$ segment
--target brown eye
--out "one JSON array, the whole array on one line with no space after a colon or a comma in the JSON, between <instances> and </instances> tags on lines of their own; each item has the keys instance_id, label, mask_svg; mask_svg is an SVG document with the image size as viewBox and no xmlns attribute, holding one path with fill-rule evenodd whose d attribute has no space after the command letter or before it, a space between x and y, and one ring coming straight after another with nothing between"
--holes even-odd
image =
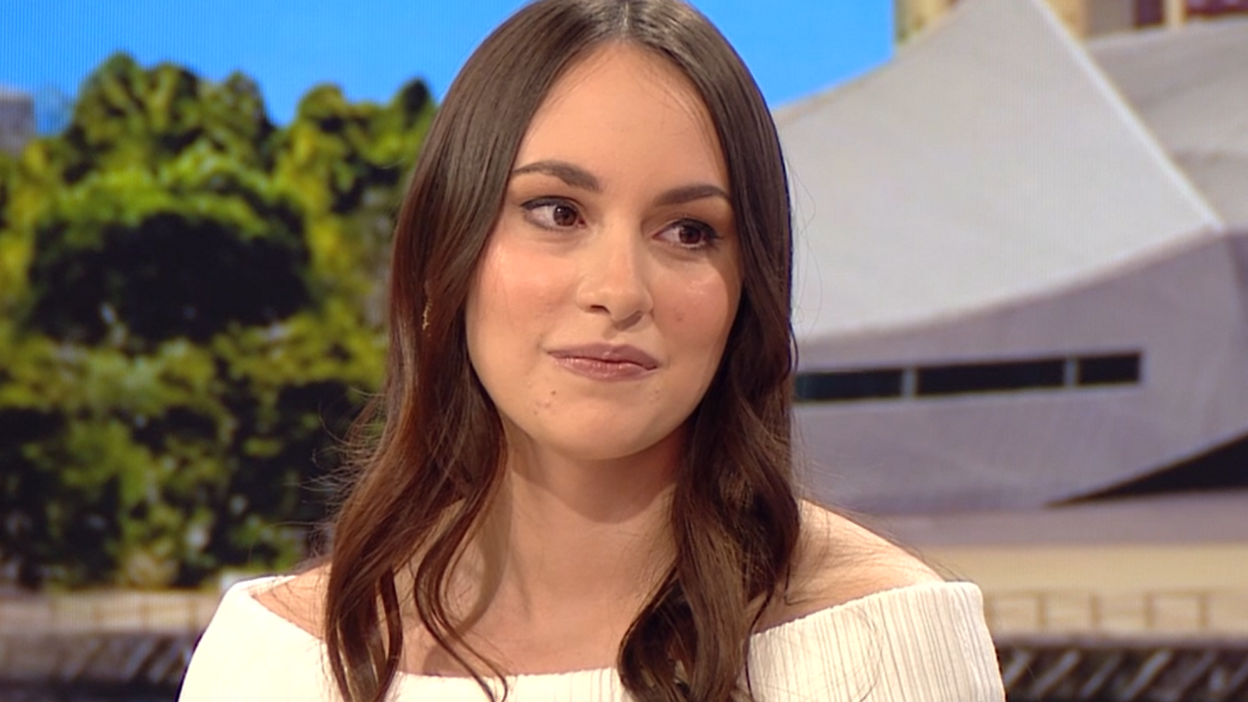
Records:
<instances>
[{"instance_id":1,"label":"brown eye","mask_svg":"<svg viewBox=\"0 0 1248 702\"><path fill-rule=\"evenodd\" d=\"M567 205L557 205L552 208L551 215L552 220L556 225L567 227L573 226L577 223L578 217L576 210Z\"/></svg>"},{"instance_id":2,"label":"brown eye","mask_svg":"<svg viewBox=\"0 0 1248 702\"><path fill-rule=\"evenodd\" d=\"M577 226L581 220L579 210L571 203L563 200L539 199L523 204L527 218L537 226L547 229L565 229Z\"/></svg>"},{"instance_id":3,"label":"brown eye","mask_svg":"<svg viewBox=\"0 0 1248 702\"><path fill-rule=\"evenodd\" d=\"M688 246L696 246L705 242L706 238L706 232L700 228L686 224L679 227L677 236L680 244Z\"/></svg>"},{"instance_id":4,"label":"brown eye","mask_svg":"<svg viewBox=\"0 0 1248 702\"><path fill-rule=\"evenodd\" d=\"M718 233L707 224L693 220L682 220L673 223L660 234L659 238L685 249L700 249L713 245L719 238Z\"/></svg>"}]
</instances>

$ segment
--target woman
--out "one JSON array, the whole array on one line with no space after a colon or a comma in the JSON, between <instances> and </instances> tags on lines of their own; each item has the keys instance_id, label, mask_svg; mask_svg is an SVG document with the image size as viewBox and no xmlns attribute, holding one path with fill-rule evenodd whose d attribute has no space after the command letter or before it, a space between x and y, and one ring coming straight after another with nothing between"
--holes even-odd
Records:
<instances>
[{"instance_id":1,"label":"woman","mask_svg":"<svg viewBox=\"0 0 1248 702\"><path fill-rule=\"evenodd\" d=\"M975 587L944 583L918 561L847 520L795 498L790 459L790 221L786 180L774 126L749 73L710 23L678 0L539 0L508 20L475 52L448 93L421 153L398 221L391 277L389 366L380 404L359 424L373 441L336 523L328 562L295 577L244 582L228 592L190 667L181 699L420 700L616 700L1001 700L1003 696Z\"/></svg>"}]
</instances>

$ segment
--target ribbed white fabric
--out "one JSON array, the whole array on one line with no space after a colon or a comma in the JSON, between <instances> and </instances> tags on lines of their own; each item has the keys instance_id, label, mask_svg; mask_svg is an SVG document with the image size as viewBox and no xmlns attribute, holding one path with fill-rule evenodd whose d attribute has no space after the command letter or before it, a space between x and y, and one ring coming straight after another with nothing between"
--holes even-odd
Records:
<instances>
[{"instance_id":1,"label":"ribbed white fabric","mask_svg":"<svg viewBox=\"0 0 1248 702\"><path fill-rule=\"evenodd\" d=\"M992 643L983 616L982 594L971 583L941 583L886 590L778 626L753 636L750 671L757 702L1002 702L1004 694ZM227 592L195 653L183 683L179 702L341 702L327 670L322 641L258 603L251 594L281 581L271 577L238 583ZM508 677L508 702L613 702L629 700L613 668ZM400 674L389 698L395 702L452 702L485 700L485 696L472 679Z\"/></svg>"}]
</instances>

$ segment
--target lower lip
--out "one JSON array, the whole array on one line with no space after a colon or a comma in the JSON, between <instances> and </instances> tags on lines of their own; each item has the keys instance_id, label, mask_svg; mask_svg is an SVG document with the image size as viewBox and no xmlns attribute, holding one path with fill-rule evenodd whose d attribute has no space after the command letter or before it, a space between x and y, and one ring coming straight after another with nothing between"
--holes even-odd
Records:
<instances>
[{"instance_id":1,"label":"lower lip","mask_svg":"<svg viewBox=\"0 0 1248 702\"><path fill-rule=\"evenodd\" d=\"M629 362L605 361L598 359L579 357L555 357L556 362L565 369L575 374L595 380L610 381L619 381L640 379L650 374L652 370L637 364Z\"/></svg>"}]
</instances>

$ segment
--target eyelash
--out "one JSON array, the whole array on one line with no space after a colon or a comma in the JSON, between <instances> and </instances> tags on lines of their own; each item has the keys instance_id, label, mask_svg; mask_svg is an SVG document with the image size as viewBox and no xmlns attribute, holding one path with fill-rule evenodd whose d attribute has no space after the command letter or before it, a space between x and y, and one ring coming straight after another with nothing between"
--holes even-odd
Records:
<instances>
[{"instance_id":1,"label":"eyelash","mask_svg":"<svg viewBox=\"0 0 1248 702\"><path fill-rule=\"evenodd\" d=\"M683 227L691 227L697 230L703 238L698 244L685 244L678 241L668 241L673 245L686 250L693 251L714 247L722 237L711 225L695 219L683 218L670 223L664 228L664 232ZM563 226L547 221L540 221L535 212L546 208L566 207L576 214L578 224L581 223L580 212L574 204L566 200L551 198L540 198L523 203L522 207L526 213L526 218L537 227L553 231L563 229Z\"/></svg>"}]
</instances>

